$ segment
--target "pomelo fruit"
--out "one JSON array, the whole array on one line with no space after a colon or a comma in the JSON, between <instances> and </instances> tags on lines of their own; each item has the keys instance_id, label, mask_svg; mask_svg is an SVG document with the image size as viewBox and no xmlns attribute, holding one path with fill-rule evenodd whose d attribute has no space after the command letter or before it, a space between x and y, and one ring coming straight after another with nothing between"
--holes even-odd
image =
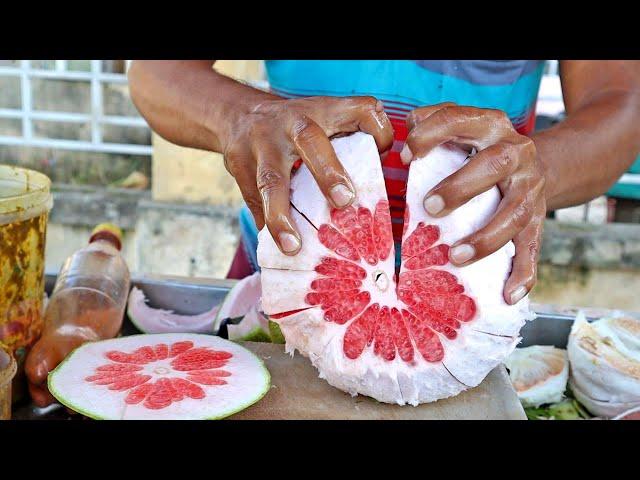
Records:
<instances>
[{"instance_id":1,"label":"pomelo fruit","mask_svg":"<svg viewBox=\"0 0 640 480\"><path fill-rule=\"evenodd\" d=\"M640 420L640 406L639 406L629 410L628 410L619 415L612 419L615 420Z\"/></svg>"},{"instance_id":2,"label":"pomelo fruit","mask_svg":"<svg viewBox=\"0 0 640 480\"><path fill-rule=\"evenodd\" d=\"M605 417L613 417L629 409L640 405L640 320L623 316L602 318L591 323L587 322L585 315L582 311L577 315L570 333L567 348L570 365L570 377L569 384L575 396L592 414Z\"/></svg>"},{"instance_id":3,"label":"pomelo fruit","mask_svg":"<svg viewBox=\"0 0 640 480\"><path fill-rule=\"evenodd\" d=\"M217 332L219 327L218 318L218 312L220 308L218 304L208 311L197 315L183 315L177 314L170 310L158 309L148 306L144 292L136 287L133 287L129 295L127 310L127 314L130 320L138 330L144 333L208 333Z\"/></svg>"},{"instance_id":4,"label":"pomelo fruit","mask_svg":"<svg viewBox=\"0 0 640 480\"><path fill-rule=\"evenodd\" d=\"M541 405L562 402L567 384L569 373L569 365L566 351L552 346L533 345L525 348L516 348L512 354L505 360L505 364L509 371L509 376L521 402L524 407L537 407Z\"/></svg>"},{"instance_id":5,"label":"pomelo fruit","mask_svg":"<svg viewBox=\"0 0 640 480\"><path fill-rule=\"evenodd\" d=\"M270 374L260 359L244 347L212 335L168 333L136 335L84 344L75 350L48 376L48 389L58 401L73 410L95 419L215 419L227 417L253 404L265 395L270 385Z\"/></svg>"},{"instance_id":6,"label":"pomelo fruit","mask_svg":"<svg viewBox=\"0 0 640 480\"><path fill-rule=\"evenodd\" d=\"M440 220L430 217L423 208L423 197L433 186L466 163L467 154L458 148L438 147L424 158L413 160L408 174L401 271L396 276L389 202L395 205L398 199L387 198L380 158L373 138L363 132L332 140L335 152L356 186L357 198L350 207L339 211L330 207L306 166L302 165L292 179L291 215L302 238L302 248L296 256L286 256L280 252L266 227L259 234L258 261L262 269L262 300L265 313L278 323L286 340L286 351L298 350L308 358L330 384L352 394L364 394L383 402L414 405L455 395L480 383L488 373L511 353L519 340L518 332L526 320L532 318L527 297L512 307L503 300L503 288L511 269L514 245L510 242L493 254L469 266L458 268L448 262L449 245L487 224L502 198L497 187L483 193Z\"/></svg>"}]
</instances>

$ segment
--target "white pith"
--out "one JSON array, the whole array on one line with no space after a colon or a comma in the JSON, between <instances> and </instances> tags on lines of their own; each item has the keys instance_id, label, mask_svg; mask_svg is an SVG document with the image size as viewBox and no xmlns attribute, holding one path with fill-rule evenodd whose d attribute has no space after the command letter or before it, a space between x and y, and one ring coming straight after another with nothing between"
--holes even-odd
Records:
<instances>
[{"instance_id":1,"label":"white pith","mask_svg":"<svg viewBox=\"0 0 640 480\"><path fill-rule=\"evenodd\" d=\"M583 312L579 312L572 327L567 348L570 364L570 386L576 397L594 415L609 417L617 415L636 405L640 405L640 320L628 318L605 318L589 323Z\"/></svg>"},{"instance_id":2,"label":"white pith","mask_svg":"<svg viewBox=\"0 0 640 480\"><path fill-rule=\"evenodd\" d=\"M307 169L303 165L292 181L292 217L302 236L302 251L295 257L281 255L266 228L259 233L258 260L262 268L263 304L266 313L271 315L300 309L304 310L277 320L285 337L287 351L298 350L310 359L329 383L352 394L365 394L384 402L417 404L451 396L477 384L512 351L519 340L518 333L525 320L531 318L526 298L514 306L507 305L501 294L510 270L514 247L511 242L490 256L461 270L449 264L433 268L451 272L476 304L477 314L471 322L462 324L454 341L437 334L445 350L444 361L432 363L425 361L414 346L414 362L408 364L397 355L393 361L387 361L375 355L372 346L366 348L360 357L354 360L347 358L343 351L343 338L346 329L353 319L342 325L326 321L321 307L310 306L305 299L313 280L320 277L314 270L324 256L339 257L320 243L316 229L325 222L331 224L328 205ZM407 195L407 207L410 211L410 219L403 240L414 231L419 222L438 225L441 235L434 245L442 243L450 244L483 226L494 212L501 198L497 188L485 192L442 219L428 217L422 206L423 195L437 183L462 165L466 157L463 152L440 147L423 159L414 160L411 167ZM379 157L373 138L361 132L332 142L339 159L351 176L357 191L356 206L363 206L373 212L378 201L387 199ZM397 297L394 278L395 258L392 250L385 260L372 267L362 259L356 263L368 273L361 288L371 293L371 304L401 308L406 307ZM390 281L387 290L380 289L375 281L375 272L384 271Z\"/></svg>"},{"instance_id":3,"label":"white pith","mask_svg":"<svg viewBox=\"0 0 640 480\"><path fill-rule=\"evenodd\" d=\"M525 407L537 407L541 405L559 402L563 399L567 384L569 373L569 365L566 351L555 347L534 345L529 347L516 349L506 360L505 364L509 371L509 375L520 400Z\"/></svg>"},{"instance_id":4,"label":"white pith","mask_svg":"<svg viewBox=\"0 0 640 480\"><path fill-rule=\"evenodd\" d=\"M149 334L123 337L115 339L87 343L72 352L49 376L49 390L60 402L77 411L93 418L106 419L192 419L222 418L245 408L261 398L269 388L270 376L260 359L246 349L234 343L212 335L186 334ZM227 361L226 365L217 369L231 372L231 376L223 377L227 384L211 386L198 384L206 393L205 399L185 398L159 410L146 409L141 403L133 405L126 404L124 400L131 390L111 391L107 385L100 385L84 380L94 374L98 366L115 363L105 357L105 353L112 350L130 352L145 345L168 344L187 340L192 341L195 348L203 347L230 352L233 356ZM142 364L143 372L152 376L151 383L159 378L176 377L188 379L188 372L176 371L170 365L172 358ZM166 374L154 373L156 367L171 370Z\"/></svg>"},{"instance_id":5,"label":"white pith","mask_svg":"<svg viewBox=\"0 0 640 480\"><path fill-rule=\"evenodd\" d=\"M170 310L153 308L147 305L147 300L142 290L134 286L129 295L127 307L127 315L134 325L141 331L145 333L208 333L212 331L217 331L218 325L216 318L219 310L219 306L212 307L209 311L195 315L183 315L177 314Z\"/></svg>"}]
</instances>

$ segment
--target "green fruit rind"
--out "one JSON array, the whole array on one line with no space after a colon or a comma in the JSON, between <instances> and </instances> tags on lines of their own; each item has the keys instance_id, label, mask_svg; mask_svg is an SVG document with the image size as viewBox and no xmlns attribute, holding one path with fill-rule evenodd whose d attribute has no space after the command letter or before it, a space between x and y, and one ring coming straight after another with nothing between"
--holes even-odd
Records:
<instances>
[{"instance_id":1,"label":"green fruit rind","mask_svg":"<svg viewBox=\"0 0 640 480\"><path fill-rule=\"evenodd\" d=\"M76 412L92 419L99 420L111 420L107 418L101 417L78 406L63 397L61 393L55 388L55 379L56 373L60 371L64 365L77 355L90 344L100 342L88 342L73 350L56 368L49 373L47 380L47 385L50 393L55 397L58 402ZM263 360L244 346L236 345L242 348L257 361L264 379L264 388L248 401L238 405L235 409L224 412L222 415L204 418L203 420L217 420L229 417L247 408L261 400L271 388L271 375ZM158 335L168 335L166 334L139 334L125 337L123 338L142 337L152 337ZM208 336L205 334L189 334L189 336L197 335L200 336ZM181 334L172 334L176 336ZM101 341L110 341L115 339Z\"/></svg>"},{"instance_id":2,"label":"green fruit rind","mask_svg":"<svg viewBox=\"0 0 640 480\"><path fill-rule=\"evenodd\" d=\"M269 327L270 335L272 343L281 344L286 344L285 338L279 326L275 321L269 320Z\"/></svg>"},{"instance_id":3,"label":"green fruit rind","mask_svg":"<svg viewBox=\"0 0 640 480\"><path fill-rule=\"evenodd\" d=\"M235 339L228 339L235 342L246 341L259 342L263 342L271 343L271 336L266 332L262 328L257 327L252 330L246 334L239 338Z\"/></svg>"}]
</instances>

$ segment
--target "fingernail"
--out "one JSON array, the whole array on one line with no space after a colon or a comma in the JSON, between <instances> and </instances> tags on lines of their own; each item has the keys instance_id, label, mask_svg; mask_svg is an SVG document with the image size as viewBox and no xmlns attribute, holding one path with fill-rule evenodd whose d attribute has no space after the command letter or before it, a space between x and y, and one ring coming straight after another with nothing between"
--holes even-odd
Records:
<instances>
[{"instance_id":1,"label":"fingernail","mask_svg":"<svg viewBox=\"0 0 640 480\"><path fill-rule=\"evenodd\" d=\"M468 244L462 244L451 248L450 255L453 261L458 264L461 264L469 260L474 257L475 253L474 247Z\"/></svg>"},{"instance_id":2,"label":"fingernail","mask_svg":"<svg viewBox=\"0 0 640 480\"><path fill-rule=\"evenodd\" d=\"M441 196L436 194L437 195L432 195L426 198L423 203L425 210L431 215L436 215L444 209L444 201Z\"/></svg>"},{"instance_id":3,"label":"fingernail","mask_svg":"<svg viewBox=\"0 0 640 480\"><path fill-rule=\"evenodd\" d=\"M521 286L517 288L511 293L510 300L511 298L511 304L513 305L519 302L528 292L525 286Z\"/></svg>"},{"instance_id":4,"label":"fingernail","mask_svg":"<svg viewBox=\"0 0 640 480\"><path fill-rule=\"evenodd\" d=\"M297 237L290 233L284 232L279 234L279 238L280 244L283 250L288 253L297 251L300 247L300 242Z\"/></svg>"},{"instance_id":5,"label":"fingernail","mask_svg":"<svg viewBox=\"0 0 640 480\"><path fill-rule=\"evenodd\" d=\"M331 198L334 203L336 207L340 208L350 204L354 197L354 193L344 184L337 184L331 188L330 193Z\"/></svg>"},{"instance_id":6,"label":"fingernail","mask_svg":"<svg viewBox=\"0 0 640 480\"><path fill-rule=\"evenodd\" d=\"M401 160L405 163L407 163L411 161L413 157L413 155L408 145L407 146L406 142L400 154Z\"/></svg>"}]
</instances>

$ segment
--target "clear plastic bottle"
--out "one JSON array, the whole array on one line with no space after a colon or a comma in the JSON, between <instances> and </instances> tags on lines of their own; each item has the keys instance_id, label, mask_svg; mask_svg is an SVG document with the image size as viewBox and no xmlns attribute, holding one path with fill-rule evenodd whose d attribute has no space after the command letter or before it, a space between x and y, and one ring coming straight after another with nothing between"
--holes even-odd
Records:
<instances>
[{"instance_id":1,"label":"clear plastic bottle","mask_svg":"<svg viewBox=\"0 0 640 480\"><path fill-rule=\"evenodd\" d=\"M40 339L34 346L27 359L26 370L31 395L36 405L43 406L50 404L53 400L46 387L47 376L71 351L87 341L94 341L116 337L121 328L128 295L130 288L130 275L127 265L120 253L121 245L121 233L118 227L108 224L102 224L95 228L90 239L89 245L76 252L66 260L59 274L45 313L43 334Z\"/></svg>"}]
</instances>

